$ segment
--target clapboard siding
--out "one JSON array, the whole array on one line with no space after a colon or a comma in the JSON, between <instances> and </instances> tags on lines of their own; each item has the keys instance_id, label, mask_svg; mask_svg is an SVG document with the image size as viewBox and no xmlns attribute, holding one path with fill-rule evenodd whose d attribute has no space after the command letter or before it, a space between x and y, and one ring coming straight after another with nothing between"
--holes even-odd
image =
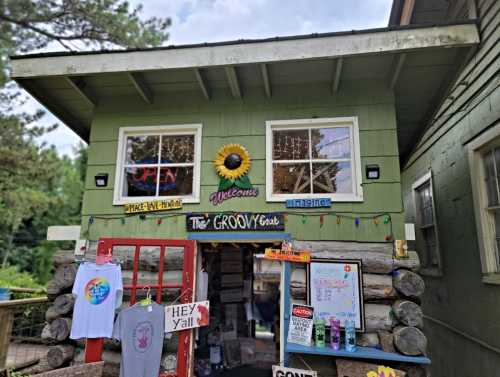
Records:
<instances>
[{"instance_id":1,"label":"clapboard siding","mask_svg":"<svg viewBox=\"0 0 500 377\"><path fill-rule=\"evenodd\" d=\"M443 277L426 277L426 291L423 300L426 315L437 319L493 347L500 348L500 307L494 298L500 293L500 286L488 285L482 282L481 266L471 187L470 172L466 143L500 120L500 26L500 2L496 0L478 1L478 10L480 18L481 43L459 75L448 98L439 110L439 118L425 133L403 168L402 183L406 222L415 222L412 183L428 172L432 170L434 195ZM495 375L500 363L500 355L488 351L477 342L470 341L438 324L429 322L431 327L429 332L430 356L433 360L432 375L470 376L480 365L480 375ZM475 356L488 354L488 361L484 363ZM479 310L471 310L470 302ZM458 365L455 360L462 360ZM461 367L449 368L454 365Z\"/></svg>"},{"instance_id":2,"label":"clapboard siding","mask_svg":"<svg viewBox=\"0 0 500 377\"><path fill-rule=\"evenodd\" d=\"M328 85L311 85L288 86L286 90L270 99L263 96L262 88L248 88L242 100L235 100L220 93L209 101L193 94L191 102L160 95L156 97L153 105L140 104L126 96L107 99L96 110L91 130L87 177L82 211L84 233L88 225L88 217L93 216L95 220L91 227L92 238L102 235L122 236L139 234L143 237L156 236L159 228L163 229L166 225L158 225L152 220L143 220L128 217L126 226L118 219L106 221L98 217L116 217L123 214L123 207L112 205L119 127L199 123L203 124L202 139L201 200L200 204L185 204L182 212L235 211L282 211L286 209L283 203L267 203L265 199L265 175L266 167L265 144L265 124L266 120L326 117L357 116L359 124L362 171L367 164L378 164L381 169L381 178L376 181L367 181L363 174L364 201L359 203L334 203L330 212L356 216L368 216L379 213L390 213L393 217L395 235L400 238L403 234L401 185L394 99L383 81L357 81L343 83L341 91L333 96ZM255 187L259 189L259 196L255 198L230 200L214 207L208 200L210 194L217 190L218 178L212 166L212 162L218 149L226 143L240 143L248 149L253 161L250 178ZM301 216L290 216L285 229L299 239L327 239L373 241L384 241L390 230L387 224L376 225L370 220L362 221L360 226L356 227L352 218L338 224L333 216L325 218L323 226L319 226L319 217L308 217L304 224ZM186 236L183 216L174 224L174 219L166 219L164 223L171 222L164 237L182 238ZM109 182L107 188L95 188L94 176L98 173L109 173Z\"/></svg>"}]
</instances>

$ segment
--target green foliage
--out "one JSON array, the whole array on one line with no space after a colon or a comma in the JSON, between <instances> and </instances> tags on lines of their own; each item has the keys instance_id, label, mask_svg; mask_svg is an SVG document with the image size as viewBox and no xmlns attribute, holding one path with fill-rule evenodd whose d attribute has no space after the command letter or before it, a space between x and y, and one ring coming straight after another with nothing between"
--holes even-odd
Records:
<instances>
[{"instance_id":1,"label":"green foliage","mask_svg":"<svg viewBox=\"0 0 500 377\"><path fill-rule=\"evenodd\" d=\"M139 48L161 45L168 37L166 30L170 25L170 18L152 18L145 20L140 19L141 6L131 9L127 1L116 0L0 0L0 85L7 81L8 56L18 52L23 53L44 48L51 42L57 42L66 49L73 50L78 46L101 49L110 48L117 46L133 48Z\"/></svg>"},{"instance_id":2,"label":"green foliage","mask_svg":"<svg viewBox=\"0 0 500 377\"><path fill-rule=\"evenodd\" d=\"M0 287L11 288L11 287L24 288L31 288L43 290L43 287L37 283L32 275L26 272L20 272L18 268L14 266L4 268L0 268ZM33 297L33 294L29 293L13 293L12 296L13 299L19 299L24 298Z\"/></svg>"}]
</instances>

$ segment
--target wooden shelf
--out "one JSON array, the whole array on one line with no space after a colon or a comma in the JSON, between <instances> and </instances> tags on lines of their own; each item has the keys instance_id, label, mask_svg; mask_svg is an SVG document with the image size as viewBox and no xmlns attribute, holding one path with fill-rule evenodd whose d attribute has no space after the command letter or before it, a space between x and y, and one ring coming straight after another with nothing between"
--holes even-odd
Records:
<instances>
[{"instance_id":1,"label":"wooden shelf","mask_svg":"<svg viewBox=\"0 0 500 377\"><path fill-rule=\"evenodd\" d=\"M419 356L418 357L401 355L401 354L385 352L377 348L365 347L357 347L355 352L349 352L344 349L336 350L329 347L321 348L312 346L310 347L290 343L286 343L285 353L296 353L343 357L351 358L368 359L384 360L404 362L419 364L430 364L431 360L427 357Z\"/></svg>"}]
</instances>

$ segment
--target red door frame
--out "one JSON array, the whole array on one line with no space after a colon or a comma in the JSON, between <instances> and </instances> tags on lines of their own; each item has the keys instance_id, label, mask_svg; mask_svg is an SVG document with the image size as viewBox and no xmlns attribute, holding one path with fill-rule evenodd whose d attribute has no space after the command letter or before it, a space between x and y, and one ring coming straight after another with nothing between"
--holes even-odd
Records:
<instances>
[{"instance_id":1,"label":"red door frame","mask_svg":"<svg viewBox=\"0 0 500 377\"><path fill-rule=\"evenodd\" d=\"M97 251L98 256L112 255L114 246L135 246L133 269L132 285L124 285L123 289L132 289L130 301L131 305L135 304L136 300L136 290L146 288L157 289L156 302L161 303L163 288L176 288L181 289L180 303L187 303L193 301L196 248L196 241L188 240L139 239L133 238L100 238L98 242ZM138 277L140 250L142 246L149 246L160 247L160 253L158 279L157 285L142 285L138 284ZM181 284L163 284L164 260L167 247L184 247L184 252L182 282ZM192 330L184 330L179 333L179 343L177 355L177 373L168 376L188 377L191 346L191 338ZM85 360L86 363L101 361L103 348L103 338L97 339L87 339L86 343ZM164 374L159 377L168 375Z\"/></svg>"}]
</instances>

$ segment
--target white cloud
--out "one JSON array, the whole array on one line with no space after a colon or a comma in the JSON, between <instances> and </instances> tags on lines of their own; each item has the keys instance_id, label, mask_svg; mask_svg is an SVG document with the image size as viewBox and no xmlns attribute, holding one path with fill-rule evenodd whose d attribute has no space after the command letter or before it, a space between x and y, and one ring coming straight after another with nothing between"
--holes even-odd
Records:
<instances>
[{"instance_id":1,"label":"white cloud","mask_svg":"<svg viewBox=\"0 0 500 377\"><path fill-rule=\"evenodd\" d=\"M149 0L145 1L133 0L129 2L134 6L143 3L143 17L171 17L172 23L168 44L185 44L242 39L250 39L303 34L383 27L387 25L392 0L241 0ZM55 145L61 154L70 154L73 147L80 139L64 125L57 130L45 136L45 140ZM46 125L52 124L56 119L50 114L43 119ZM58 47L51 45L51 50Z\"/></svg>"}]
</instances>

